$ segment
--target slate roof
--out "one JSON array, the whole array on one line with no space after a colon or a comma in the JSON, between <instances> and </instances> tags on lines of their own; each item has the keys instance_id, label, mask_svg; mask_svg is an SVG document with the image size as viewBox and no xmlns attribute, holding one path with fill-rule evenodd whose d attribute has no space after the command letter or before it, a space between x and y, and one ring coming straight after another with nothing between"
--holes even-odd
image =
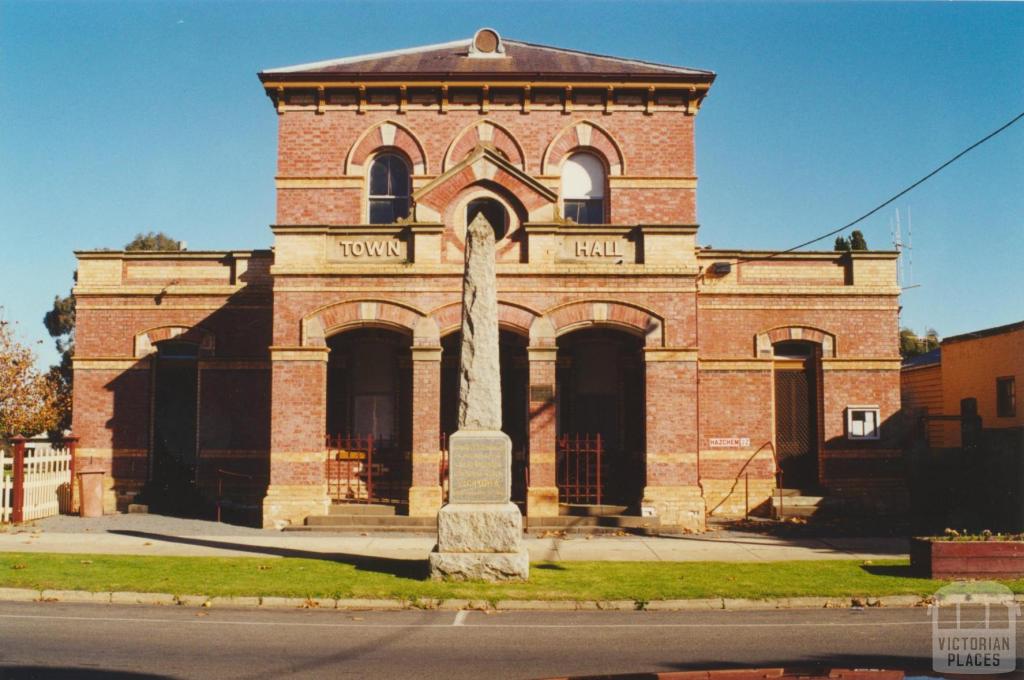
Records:
<instances>
[{"instance_id":1,"label":"slate roof","mask_svg":"<svg viewBox=\"0 0 1024 680\"><path fill-rule=\"evenodd\" d=\"M506 39L501 39L505 51L502 57L478 59L468 57L473 37L452 42L322 61L265 70L260 73L261 79L293 79L300 76L387 77L406 76L421 77L508 77L615 78L625 80L685 80L712 81L715 74L710 71L588 53Z\"/></svg>"},{"instance_id":2,"label":"slate roof","mask_svg":"<svg viewBox=\"0 0 1024 680\"><path fill-rule=\"evenodd\" d=\"M901 368L917 368L941 363L941 346L926 353L906 358L901 363Z\"/></svg>"}]
</instances>

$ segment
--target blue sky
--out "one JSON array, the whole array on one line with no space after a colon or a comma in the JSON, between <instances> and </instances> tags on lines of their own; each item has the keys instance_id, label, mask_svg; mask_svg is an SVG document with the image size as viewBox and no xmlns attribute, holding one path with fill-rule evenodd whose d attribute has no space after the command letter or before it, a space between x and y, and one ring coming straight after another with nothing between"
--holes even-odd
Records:
<instances>
[{"instance_id":1,"label":"blue sky","mask_svg":"<svg viewBox=\"0 0 1024 680\"><path fill-rule=\"evenodd\" d=\"M42 363L57 360L41 320L54 295L67 293L75 265L72 249L122 246L140 231L161 230L187 242L190 250L268 247L274 212L276 117L255 76L258 69L457 39L486 24L515 39L714 70L719 76L697 119L699 241L716 247L783 249L848 222L1024 109L1024 3L789 3L573 2L546 3L360 2L0 2L0 7L0 217L0 304L24 341L37 342ZM928 325L947 335L1024 319L1024 120L895 204L913 219L913 288L903 295L902 322L920 331ZM892 208L861 224L871 247L889 247Z\"/></svg>"}]
</instances>

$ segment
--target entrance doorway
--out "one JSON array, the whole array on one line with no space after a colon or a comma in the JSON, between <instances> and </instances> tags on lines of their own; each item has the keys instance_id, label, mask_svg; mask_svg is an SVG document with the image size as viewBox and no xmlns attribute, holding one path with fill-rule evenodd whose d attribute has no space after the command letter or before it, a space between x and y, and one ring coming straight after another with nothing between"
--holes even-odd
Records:
<instances>
[{"instance_id":1,"label":"entrance doorway","mask_svg":"<svg viewBox=\"0 0 1024 680\"><path fill-rule=\"evenodd\" d=\"M197 488L198 345L188 342L169 340L157 344L152 376L153 394L152 441L150 459L150 475L141 497L154 513L188 516L201 516L205 510L205 502Z\"/></svg>"},{"instance_id":2,"label":"entrance doorway","mask_svg":"<svg viewBox=\"0 0 1024 680\"><path fill-rule=\"evenodd\" d=\"M512 446L511 497L513 502L520 504L525 508L526 490L526 472L528 464L528 389L529 377L527 351L528 337L501 328L499 335L499 348L502 401L502 431L509 436ZM446 335L442 340L442 349L441 432L444 439L457 430L458 420L459 368L459 350L461 343L461 331Z\"/></svg>"},{"instance_id":3,"label":"entrance doorway","mask_svg":"<svg viewBox=\"0 0 1024 680\"><path fill-rule=\"evenodd\" d=\"M372 476L369 492L373 497L356 499L407 507L409 487L411 483L411 432L412 428L411 385L412 381L411 338L400 332L377 328L361 328L334 335L328 339L329 354L327 372L327 429L328 447L347 453L363 448L372 438L372 459L361 458L359 465L348 466L344 470L360 475L360 488L366 488L365 483Z\"/></svg>"},{"instance_id":4,"label":"entrance doorway","mask_svg":"<svg viewBox=\"0 0 1024 680\"><path fill-rule=\"evenodd\" d=\"M818 466L820 430L821 366L821 347L815 343L795 341L775 343L774 358L776 453L783 487L811 491L818 487Z\"/></svg>"},{"instance_id":5,"label":"entrance doorway","mask_svg":"<svg viewBox=\"0 0 1024 680\"><path fill-rule=\"evenodd\" d=\"M599 477L592 456L576 446L559 447L556 462L556 482L560 488L560 497L571 502L591 502L592 493L581 499L572 499L571 489L592 489L595 484L601 484L601 503L627 506L636 510L641 497L645 478L644 452L644 412L645 406L643 382L642 339L627 332L609 329L587 329L570 333L558 339L557 388L557 405L559 441L575 442L579 436L592 442L600 435L601 447ZM581 464L567 458L576 454L588 456Z\"/></svg>"}]
</instances>

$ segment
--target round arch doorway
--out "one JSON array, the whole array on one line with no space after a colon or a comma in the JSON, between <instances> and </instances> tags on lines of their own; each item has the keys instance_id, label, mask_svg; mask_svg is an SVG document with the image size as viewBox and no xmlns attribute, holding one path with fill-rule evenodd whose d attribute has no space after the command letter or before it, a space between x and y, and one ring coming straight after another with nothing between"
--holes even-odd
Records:
<instances>
[{"instance_id":1,"label":"round arch doorway","mask_svg":"<svg viewBox=\"0 0 1024 680\"><path fill-rule=\"evenodd\" d=\"M369 501L394 505L401 509L407 508L412 476L411 451L412 411L411 405L412 389L411 337L405 333L383 328L367 327L342 332L327 339L328 348L326 433L329 447L339 451L361 453L372 437L372 488L368 489Z\"/></svg>"},{"instance_id":2,"label":"round arch doorway","mask_svg":"<svg viewBox=\"0 0 1024 680\"><path fill-rule=\"evenodd\" d=\"M645 407L642 338L621 330L609 328L591 328L572 332L558 338L557 395L558 444L556 458L556 481L562 503L614 505L625 506L629 511L638 512L645 479L644 440ZM599 466L594 450L598 436L601 450Z\"/></svg>"}]
</instances>

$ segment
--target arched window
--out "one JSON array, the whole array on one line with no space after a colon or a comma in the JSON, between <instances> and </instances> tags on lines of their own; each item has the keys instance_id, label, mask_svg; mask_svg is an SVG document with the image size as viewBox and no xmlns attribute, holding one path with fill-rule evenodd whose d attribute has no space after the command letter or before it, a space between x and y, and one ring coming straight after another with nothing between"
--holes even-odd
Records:
<instances>
[{"instance_id":1,"label":"arched window","mask_svg":"<svg viewBox=\"0 0 1024 680\"><path fill-rule=\"evenodd\" d=\"M605 179L605 169L603 164L596 156L586 153L575 153L564 162L561 175L564 216L580 224L600 224L605 222L604 205Z\"/></svg>"},{"instance_id":2,"label":"arched window","mask_svg":"<svg viewBox=\"0 0 1024 680\"><path fill-rule=\"evenodd\" d=\"M389 224L408 216L410 200L410 178L409 167L405 160L396 154L383 154L376 157L371 164L369 174L369 223L374 224Z\"/></svg>"}]
</instances>

